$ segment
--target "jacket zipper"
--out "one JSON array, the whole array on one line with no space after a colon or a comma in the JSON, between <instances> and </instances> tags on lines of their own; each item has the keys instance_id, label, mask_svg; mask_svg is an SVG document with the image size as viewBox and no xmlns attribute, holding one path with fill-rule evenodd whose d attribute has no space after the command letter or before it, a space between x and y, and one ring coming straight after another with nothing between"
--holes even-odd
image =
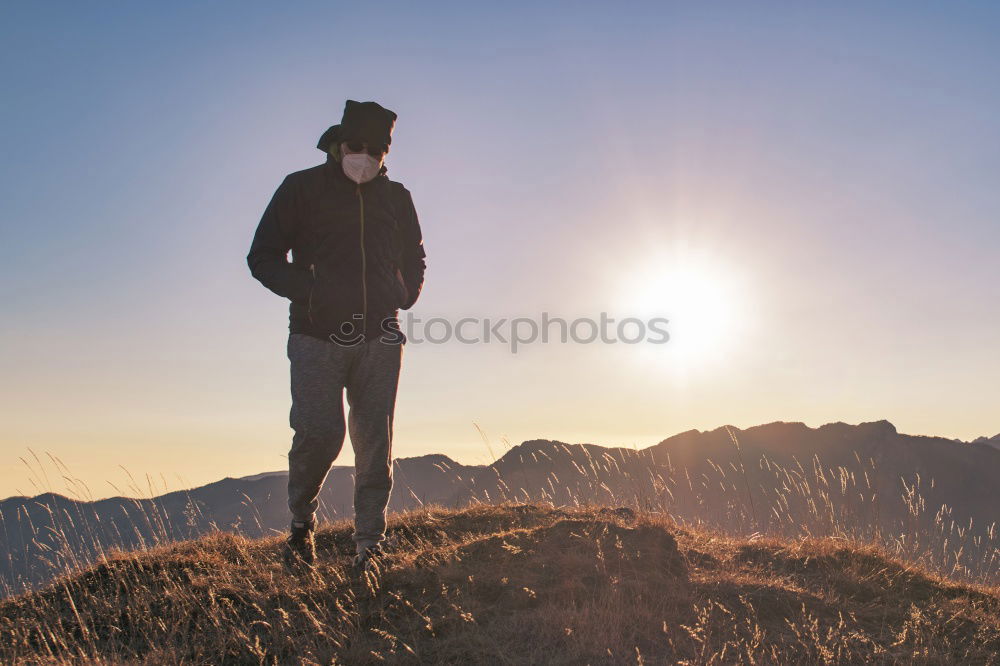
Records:
<instances>
[{"instance_id":1,"label":"jacket zipper","mask_svg":"<svg viewBox=\"0 0 1000 666\"><path fill-rule=\"evenodd\" d=\"M367 295L366 272L366 256L364 232L364 202L359 183L356 188L356 193L358 197L360 206L360 236L362 293L363 299L362 326L362 331L366 330L367 316ZM311 324L315 325L313 314L313 294L316 276L315 273L315 264L310 264L310 269L313 279L313 285L310 290L308 304L308 316Z\"/></svg>"},{"instance_id":2,"label":"jacket zipper","mask_svg":"<svg viewBox=\"0 0 1000 666\"><path fill-rule=\"evenodd\" d=\"M362 332L367 331L367 295L366 272L365 232L364 205L364 200L361 191L360 184L357 184L356 191L360 205L360 240L362 275L361 273L362 284L363 306L362 319Z\"/></svg>"}]
</instances>

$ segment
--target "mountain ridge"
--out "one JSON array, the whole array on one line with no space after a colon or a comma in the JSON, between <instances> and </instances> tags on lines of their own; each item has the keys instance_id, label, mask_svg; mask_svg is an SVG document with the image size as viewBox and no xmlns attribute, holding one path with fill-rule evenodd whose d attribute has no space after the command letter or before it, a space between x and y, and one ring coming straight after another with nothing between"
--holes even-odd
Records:
<instances>
[{"instance_id":1,"label":"mountain ridge","mask_svg":"<svg viewBox=\"0 0 1000 666\"><path fill-rule=\"evenodd\" d=\"M838 421L812 427L800 421L776 421L748 427L744 429L728 424L709 430L688 429L643 448L634 448L587 443L571 443L540 438L526 440L512 447L490 464L467 464L459 463L445 454L431 453L393 459L397 461L415 461L430 458L439 458L450 465L471 468L485 468L500 461L512 452L528 444L541 443L573 446L596 447L607 450L644 451L690 436L723 433L728 437L728 429L738 434L749 433L778 426L794 426L804 430L819 431L834 427L861 428L869 426L899 435L895 425L884 419L876 421L854 424ZM199 486L171 491L155 496L160 497L197 490L225 482L258 481L287 475L287 470L276 470L237 477L225 477ZM150 499L145 497L116 495L96 500L78 500L62 493L47 491L36 495L14 495L0 499L0 504L12 500L36 500L43 497L54 497L72 501L93 503L114 500ZM993 445L995 439L1000 447L1000 433L993 438L981 437L968 441L931 435L903 434L907 437L940 440L964 446L983 444ZM334 465L331 471L354 469L349 465Z\"/></svg>"}]
</instances>

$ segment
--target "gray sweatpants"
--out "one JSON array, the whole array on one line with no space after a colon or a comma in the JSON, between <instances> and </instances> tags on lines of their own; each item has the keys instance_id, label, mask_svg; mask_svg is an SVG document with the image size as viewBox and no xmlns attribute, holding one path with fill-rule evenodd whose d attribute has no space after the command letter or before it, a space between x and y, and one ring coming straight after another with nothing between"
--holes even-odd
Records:
<instances>
[{"instance_id":1,"label":"gray sweatpants","mask_svg":"<svg viewBox=\"0 0 1000 666\"><path fill-rule=\"evenodd\" d=\"M382 541L385 535L387 506L392 484L391 451L393 415L403 348L402 344L386 344L377 339L348 347L300 333L291 333L288 340L287 353L290 363L292 404L290 412L290 424L294 432L289 458L288 501L293 520L310 521L315 518L320 490L343 445L345 434L343 399L345 389L350 410L346 424L355 454L355 485L354 492L355 526L354 540L359 552Z\"/></svg>"}]
</instances>

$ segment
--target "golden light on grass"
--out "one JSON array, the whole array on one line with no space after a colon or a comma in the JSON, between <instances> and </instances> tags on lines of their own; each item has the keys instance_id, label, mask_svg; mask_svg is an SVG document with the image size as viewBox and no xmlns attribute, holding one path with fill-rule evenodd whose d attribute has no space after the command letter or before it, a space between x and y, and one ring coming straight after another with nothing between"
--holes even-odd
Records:
<instances>
[{"instance_id":1,"label":"golden light on grass","mask_svg":"<svg viewBox=\"0 0 1000 666\"><path fill-rule=\"evenodd\" d=\"M510 663L687 663L995 663L1000 646L1000 547L996 527L953 518L947 504L935 512L927 494L935 479L883 473L873 458L855 453L833 464L814 457L782 464L727 426L711 458L686 468L682 448L636 450L535 440L509 449L496 466L483 475L455 479L462 488L451 507L419 500L412 510L391 515L388 532L389 558L375 577L351 577L352 524L344 519L324 524L317 534L318 566L311 573L285 571L278 558L283 537L264 526L250 496L242 535L222 532L192 505L172 516L160 499L130 500L120 540L133 528L139 539L130 544L101 541L86 506L52 503L31 521L25 509L0 518L0 534L27 531L57 575L43 586L0 587L0 663ZM54 457L60 475L48 473L34 457L40 484L62 478L73 496L89 494ZM402 474L396 488L417 498ZM78 526L88 538L71 537Z\"/></svg>"}]
</instances>

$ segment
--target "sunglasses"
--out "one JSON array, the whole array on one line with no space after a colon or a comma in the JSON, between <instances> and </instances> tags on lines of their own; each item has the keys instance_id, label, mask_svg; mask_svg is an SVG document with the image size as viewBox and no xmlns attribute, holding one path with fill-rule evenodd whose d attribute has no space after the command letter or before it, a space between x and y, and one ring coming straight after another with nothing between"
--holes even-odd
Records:
<instances>
[{"instance_id":1,"label":"sunglasses","mask_svg":"<svg viewBox=\"0 0 1000 666\"><path fill-rule=\"evenodd\" d=\"M358 153L367 151L369 155L377 158L388 151L388 146L384 145L379 145L368 147L366 150L367 143L360 141L346 141L345 143L348 149L349 150L354 153Z\"/></svg>"}]
</instances>

